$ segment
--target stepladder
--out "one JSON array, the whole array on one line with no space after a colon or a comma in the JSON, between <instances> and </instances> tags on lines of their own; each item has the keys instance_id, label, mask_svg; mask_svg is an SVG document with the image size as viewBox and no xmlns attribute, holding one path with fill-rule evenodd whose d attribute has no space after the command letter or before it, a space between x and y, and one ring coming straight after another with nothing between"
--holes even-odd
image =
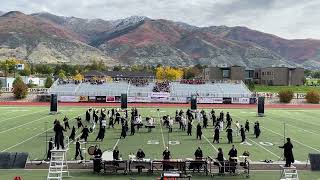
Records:
<instances>
[{"instance_id":1,"label":"stepladder","mask_svg":"<svg viewBox=\"0 0 320 180\"><path fill-rule=\"evenodd\" d=\"M69 139L67 136L67 140L65 149L57 149L55 148L51 150L51 156L49 164L49 168L48 173L47 180L62 180L63 177L70 177L67 161L67 154L69 147Z\"/></svg>"},{"instance_id":2,"label":"stepladder","mask_svg":"<svg viewBox=\"0 0 320 180\"><path fill-rule=\"evenodd\" d=\"M280 180L299 180L298 172L295 166L285 167L287 166L281 165L280 164L281 173Z\"/></svg>"}]
</instances>

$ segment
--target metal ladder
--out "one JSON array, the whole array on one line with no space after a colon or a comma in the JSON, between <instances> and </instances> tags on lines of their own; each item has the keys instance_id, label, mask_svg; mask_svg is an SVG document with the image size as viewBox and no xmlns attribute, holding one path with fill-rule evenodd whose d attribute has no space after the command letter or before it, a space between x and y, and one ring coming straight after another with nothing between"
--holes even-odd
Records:
<instances>
[{"instance_id":1,"label":"metal ladder","mask_svg":"<svg viewBox=\"0 0 320 180\"><path fill-rule=\"evenodd\" d=\"M67 152L69 148L69 138L66 136L65 136L67 143L65 143L66 145L65 149L61 149L57 150L58 149L52 149L51 152L51 156L50 160L48 173L47 180L62 180L63 177L70 177L67 161ZM65 174L66 174L66 176L62 176Z\"/></svg>"},{"instance_id":2,"label":"metal ladder","mask_svg":"<svg viewBox=\"0 0 320 180\"><path fill-rule=\"evenodd\" d=\"M282 165L280 166L282 170L280 180L299 180L298 172L296 168L297 167L292 166L290 167L286 167Z\"/></svg>"}]
</instances>

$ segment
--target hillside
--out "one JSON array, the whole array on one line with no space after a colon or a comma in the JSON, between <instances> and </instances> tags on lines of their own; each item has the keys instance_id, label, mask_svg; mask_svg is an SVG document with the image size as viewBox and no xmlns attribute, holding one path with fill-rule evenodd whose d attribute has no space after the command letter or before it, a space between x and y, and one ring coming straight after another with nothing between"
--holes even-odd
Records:
<instances>
[{"instance_id":1,"label":"hillside","mask_svg":"<svg viewBox=\"0 0 320 180\"><path fill-rule=\"evenodd\" d=\"M113 59L108 57L97 49L77 40L81 38L78 34L64 29L55 24L46 22L20 12L10 12L0 16L0 58L14 56L32 63L57 63L86 64L93 60L101 60L110 63L116 63Z\"/></svg>"},{"instance_id":2,"label":"hillside","mask_svg":"<svg viewBox=\"0 0 320 180\"><path fill-rule=\"evenodd\" d=\"M183 23L160 19L155 20L145 17L135 16L123 19L108 21L100 19L84 19L73 17L65 17L47 13L38 13L27 15L20 12L9 12L0 17L0 58L8 57L13 55L34 63L75 63L85 64L93 60L102 60L111 65L119 63L124 65L141 64L183 66L199 64L206 65L228 64L233 65L243 65L249 67L257 67L278 65L297 66L302 66L313 69L320 68L320 41L311 39L297 40L290 40L281 38L274 35L261 32L242 27L213 26L200 28Z\"/></svg>"}]
</instances>

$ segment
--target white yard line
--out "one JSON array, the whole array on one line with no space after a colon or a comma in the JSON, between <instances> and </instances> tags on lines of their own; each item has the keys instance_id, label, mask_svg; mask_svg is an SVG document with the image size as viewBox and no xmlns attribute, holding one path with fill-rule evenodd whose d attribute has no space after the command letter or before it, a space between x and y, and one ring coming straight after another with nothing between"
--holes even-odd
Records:
<instances>
[{"instance_id":1,"label":"white yard line","mask_svg":"<svg viewBox=\"0 0 320 180\"><path fill-rule=\"evenodd\" d=\"M202 134L202 135L207 142L211 145L216 152L218 152L218 150L210 141L206 136ZM192 123L192 125L195 129L197 127Z\"/></svg>"},{"instance_id":2,"label":"white yard line","mask_svg":"<svg viewBox=\"0 0 320 180\"><path fill-rule=\"evenodd\" d=\"M312 147L299 141L295 140L291 138L291 140L301 145L316 151L319 152L320 152L320 150ZM265 129L266 129L266 130L278 135L282 137L283 137L283 135L272 130L268 128L261 126L260 127ZM254 123L250 121L251 124L255 124ZM268 119L270 119L269 117Z\"/></svg>"},{"instance_id":3,"label":"white yard line","mask_svg":"<svg viewBox=\"0 0 320 180\"><path fill-rule=\"evenodd\" d=\"M32 123L35 122L39 121L52 115L48 115L46 116L45 116L41 118L31 121L27 123L22 124L18 126L13 127L3 131L0 131L0 134L10 131L16 129L20 127L24 127L24 126Z\"/></svg>"},{"instance_id":4,"label":"white yard line","mask_svg":"<svg viewBox=\"0 0 320 180\"><path fill-rule=\"evenodd\" d=\"M112 149L113 151L118 144L120 140L121 139L118 139Z\"/></svg>"},{"instance_id":5,"label":"white yard line","mask_svg":"<svg viewBox=\"0 0 320 180\"><path fill-rule=\"evenodd\" d=\"M281 157L277 155L271 151L267 149L258 143L254 141L249 138L245 138L256 144L263 149L276 157L280 159Z\"/></svg>"},{"instance_id":6,"label":"white yard line","mask_svg":"<svg viewBox=\"0 0 320 180\"><path fill-rule=\"evenodd\" d=\"M16 144L1 151L2 152L9 150L13 148L26 142L44 133L48 131L53 129L54 128L50 128L42 132L30 137L31 138L25 139L25 140L20 142ZM72 119L76 118L77 117L83 113L79 114L78 115L73 117ZM78 131L77 129L76 133ZM69 143L68 146L70 143L69 141Z\"/></svg>"},{"instance_id":7,"label":"white yard line","mask_svg":"<svg viewBox=\"0 0 320 180\"><path fill-rule=\"evenodd\" d=\"M320 150L312 147L301 142L293 139L291 137L291 140L301 145L309 148L318 152L320 152ZM272 130L262 126L261 127L269 131L282 137L284 136ZM250 122L253 124L255 123Z\"/></svg>"},{"instance_id":8,"label":"white yard line","mask_svg":"<svg viewBox=\"0 0 320 180\"><path fill-rule=\"evenodd\" d=\"M10 118L6 118L6 119L0 121L0 123L6 121L11 120L9 119L14 119L20 117L26 116L38 113L46 110L40 110L42 111L33 112L28 114L18 115L20 116L15 116Z\"/></svg>"},{"instance_id":9,"label":"white yard line","mask_svg":"<svg viewBox=\"0 0 320 180\"><path fill-rule=\"evenodd\" d=\"M47 131L45 131L40 133L39 133L27 139L25 139L25 140L18 143L3 150L0 151L3 152L4 152L9 150L26 142L44 133L45 132Z\"/></svg>"},{"instance_id":10,"label":"white yard line","mask_svg":"<svg viewBox=\"0 0 320 180\"><path fill-rule=\"evenodd\" d=\"M272 112L268 112L275 115L284 117L285 118L291 119L302 122L303 123L318 127L320 126L320 124L316 124L316 123L309 122L305 119L303 119L303 120L290 117L286 116L282 116L281 113L277 114L271 111ZM289 112L281 110L285 113L287 114L291 114Z\"/></svg>"},{"instance_id":11,"label":"white yard line","mask_svg":"<svg viewBox=\"0 0 320 180\"><path fill-rule=\"evenodd\" d=\"M164 136L163 132L162 125L159 113L158 111L159 124L160 124L161 133L163 142L163 148L165 148L166 147L165 142Z\"/></svg>"}]
</instances>

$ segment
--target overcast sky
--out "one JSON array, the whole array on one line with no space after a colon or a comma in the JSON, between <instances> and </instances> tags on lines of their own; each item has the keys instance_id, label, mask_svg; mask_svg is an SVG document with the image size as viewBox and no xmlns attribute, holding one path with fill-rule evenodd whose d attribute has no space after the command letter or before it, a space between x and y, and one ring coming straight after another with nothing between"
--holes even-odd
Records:
<instances>
[{"instance_id":1,"label":"overcast sky","mask_svg":"<svg viewBox=\"0 0 320 180\"><path fill-rule=\"evenodd\" d=\"M246 26L253 29L277 35L285 38L294 39L307 38L320 39L320 15L319 11L320 7L320 0L0 0L1 5L0 11L8 11L17 10L27 13L44 12L42 11L64 16L71 16L83 18L99 18L107 20L123 18L134 15L143 16L158 19L166 19L185 22L197 26L225 25L230 26Z\"/></svg>"}]
</instances>

